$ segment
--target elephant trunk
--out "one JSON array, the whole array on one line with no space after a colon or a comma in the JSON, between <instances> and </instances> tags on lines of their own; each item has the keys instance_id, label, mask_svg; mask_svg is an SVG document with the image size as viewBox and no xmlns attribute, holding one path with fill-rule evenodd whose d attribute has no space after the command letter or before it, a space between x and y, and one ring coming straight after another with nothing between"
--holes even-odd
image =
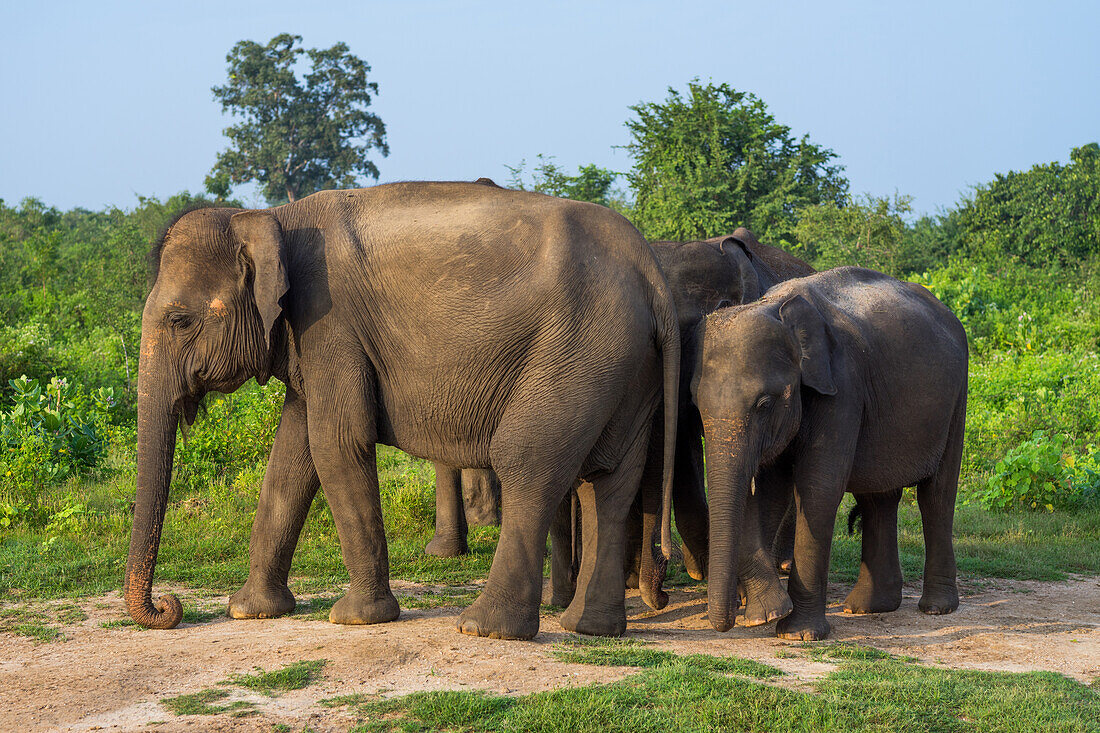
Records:
<instances>
[{"instance_id":1,"label":"elephant trunk","mask_svg":"<svg viewBox=\"0 0 1100 733\"><path fill-rule=\"evenodd\" d=\"M137 429L137 491L124 588L125 603L134 621L144 627L162 629L174 628L182 620L182 606L174 595L164 595L154 607L151 598L152 584L169 492L179 414L178 401L164 398L155 393L159 387L150 383L150 377L158 373L149 367L146 356L148 346L143 338L139 383Z\"/></svg>"},{"instance_id":2,"label":"elephant trunk","mask_svg":"<svg viewBox=\"0 0 1100 733\"><path fill-rule=\"evenodd\" d=\"M743 529L746 502L756 463L747 461L742 450L731 452L718 447L730 443L716 436L708 435L706 447L706 469L709 493L709 507L708 616L713 627L720 632L725 632L734 626L739 605L739 597L737 585L740 565L739 551Z\"/></svg>"}]
</instances>

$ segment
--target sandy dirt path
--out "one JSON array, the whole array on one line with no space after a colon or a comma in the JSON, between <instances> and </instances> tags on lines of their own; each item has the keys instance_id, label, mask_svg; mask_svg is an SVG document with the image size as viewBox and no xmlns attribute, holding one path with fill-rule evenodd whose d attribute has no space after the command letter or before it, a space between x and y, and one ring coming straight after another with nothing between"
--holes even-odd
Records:
<instances>
[{"instance_id":1,"label":"sandy dirt path","mask_svg":"<svg viewBox=\"0 0 1100 733\"><path fill-rule=\"evenodd\" d=\"M245 621L220 618L167 631L149 631L128 627L103 628L102 623L126 617L118 593L77 601L87 619L61 627L66 640L41 643L9 633L0 634L0 731L271 731L277 722L294 730L345 731L357 721L342 710L318 706L318 700L353 693L401 694L421 690L481 689L504 694L517 694L618 679L636 670L563 663L555 660L549 650L566 636L553 614L544 614L539 635L531 642L500 641L463 636L452 628L459 609L406 610L398 622L366 627L345 627L303 618ZM958 613L932 618L918 612L919 585L906 584L902 609L892 614L849 616L839 610L846 588L832 587L830 615L835 640L851 641L953 668L1013 671L1050 670L1087 682L1100 678L1100 578L1077 578L1057 583L998 581L963 584L964 597ZM629 634L671 651L755 658L789 672L779 683L803 689L833 666L787 654L797 648L773 636L773 626L716 634L707 623L705 592L702 588L673 589L671 605L656 613L644 607L634 590L628 599ZM250 717L174 716L159 700L214 687L231 674L277 669L298 660L328 659L319 683L272 698L234 688L230 700L252 700L260 714ZM201 597L180 588L186 606L221 607L225 598ZM394 581L397 595L412 596L438 588ZM48 612L57 603L32 606ZM25 604L5 603L3 609L19 608Z\"/></svg>"}]
</instances>

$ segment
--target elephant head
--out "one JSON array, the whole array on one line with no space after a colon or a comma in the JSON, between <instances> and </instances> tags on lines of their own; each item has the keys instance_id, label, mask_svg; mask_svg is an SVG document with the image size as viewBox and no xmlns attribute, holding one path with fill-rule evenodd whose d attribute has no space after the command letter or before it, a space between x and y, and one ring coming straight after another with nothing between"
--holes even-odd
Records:
<instances>
[{"instance_id":1,"label":"elephant head","mask_svg":"<svg viewBox=\"0 0 1100 733\"><path fill-rule=\"evenodd\" d=\"M831 335L825 320L814 305L799 295L782 300L767 298L750 305L725 309L709 316L697 334L697 358L699 366L690 387L703 421L710 521L708 615L717 631L727 631L734 623L738 604L737 585L742 534L755 528L743 527L750 485L760 466L773 462L797 435L801 421L803 389L830 396L837 392L831 365Z\"/></svg>"},{"instance_id":2,"label":"elephant head","mask_svg":"<svg viewBox=\"0 0 1100 733\"><path fill-rule=\"evenodd\" d=\"M172 628L182 619L182 608L175 596L165 596L153 607L151 589L170 485L177 428L181 419L192 424L202 397L210 391L232 392L252 376L265 383L271 375L281 300L288 288L280 225L271 212L208 208L186 212L169 227L150 255L156 275L143 311L138 383L137 452L137 491L123 597L134 620L145 627Z\"/></svg>"}]
</instances>

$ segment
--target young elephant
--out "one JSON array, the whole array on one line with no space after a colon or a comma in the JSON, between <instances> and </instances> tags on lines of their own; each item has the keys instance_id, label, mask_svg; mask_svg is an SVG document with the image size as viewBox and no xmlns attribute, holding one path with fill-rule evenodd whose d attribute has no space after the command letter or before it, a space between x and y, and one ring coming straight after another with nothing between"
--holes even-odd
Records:
<instances>
[{"instance_id":1,"label":"young elephant","mask_svg":"<svg viewBox=\"0 0 1100 733\"><path fill-rule=\"evenodd\" d=\"M794 610L777 625L778 636L813 641L829 634L824 601L836 510L845 491L858 495L871 532L864 531L864 564L847 604L864 611L892 610L900 604L901 572L894 538L885 537L887 528L896 527L897 489L916 484L926 544L924 590L918 607L928 614L951 613L958 604L952 536L953 512L962 451L967 383L967 342L959 320L925 289L869 270L845 267L782 283L750 305L720 310L707 318L698 336L698 366L691 388L703 420L710 507L709 618L719 632L732 627L737 607L736 583L739 569L750 597L762 587L769 598L780 598L778 578L763 545L757 514L776 516L767 503L784 505L793 489L797 510L794 557L788 589ZM738 548L760 562L738 562ZM756 478L755 496L749 501L749 485Z\"/></svg>"}]
</instances>

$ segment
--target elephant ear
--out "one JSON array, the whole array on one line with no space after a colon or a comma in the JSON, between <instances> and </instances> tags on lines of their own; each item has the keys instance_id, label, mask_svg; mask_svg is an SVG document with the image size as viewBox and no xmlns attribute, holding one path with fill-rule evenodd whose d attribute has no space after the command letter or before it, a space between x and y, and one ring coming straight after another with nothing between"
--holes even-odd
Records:
<instances>
[{"instance_id":1,"label":"elephant ear","mask_svg":"<svg viewBox=\"0 0 1100 733\"><path fill-rule=\"evenodd\" d=\"M241 212L232 216L229 223L230 233L238 248L238 260L242 263L241 274L245 278L250 269L252 274L251 291L263 324L265 342L269 348L274 327L282 311L281 300L290 287L286 271L282 230L277 220L269 210Z\"/></svg>"},{"instance_id":2,"label":"elephant ear","mask_svg":"<svg viewBox=\"0 0 1100 733\"><path fill-rule=\"evenodd\" d=\"M780 319L791 331L800 346L801 354L800 366L802 383L823 395L836 395L837 389L832 375L831 362L831 337L824 318L814 305L800 295L796 295L781 304L779 311Z\"/></svg>"},{"instance_id":3,"label":"elephant ear","mask_svg":"<svg viewBox=\"0 0 1100 733\"><path fill-rule=\"evenodd\" d=\"M722 240L718 245L719 251L726 256L733 266L740 280L741 290L740 304L748 303L759 299L762 294L760 279L753 263L753 257L746 243L739 238L731 235Z\"/></svg>"}]
</instances>

